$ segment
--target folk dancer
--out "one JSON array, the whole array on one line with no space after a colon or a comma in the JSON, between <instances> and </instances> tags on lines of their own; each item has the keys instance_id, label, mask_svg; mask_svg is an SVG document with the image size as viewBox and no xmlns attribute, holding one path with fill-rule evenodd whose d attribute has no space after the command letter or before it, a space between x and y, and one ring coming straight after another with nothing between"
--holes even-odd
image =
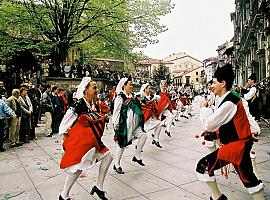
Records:
<instances>
[{"instance_id":1,"label":"folk dancer","mask_svg":"<svg viewBox=\"0 0 270 200\"><path fill-rule=\"evenodd\" d=\"M138 139L137 148L133 157L132 161L137 163L142 166L145 166L141 158L141 153L142 149L145 144L147 137L146 133L143 128L144 128L144 120L140 102L132 93L133 86L131 78L122 78L119 82L116 89L117 96L114 102L114 108L113 112L112 121L115 132L115 140L118 144L115 156L115 161L113 169L120 174L125 174L120 164L121 159L125 148L131 144L134 139Z\"/></svg>"},{"instance_id":2,"label":"folk dancer","mask_svg":"<svg viewBox=\"0 0 270 200\"><path fill-rule=\"evenodd\" d=\"M210 152L212 152L216 150L219 146L219 140L217 136L217 133L210 133L206 131L204 133L203 131L204 142L203 144L207 147ZM219 96L214 94L212 86L212 80L208 83L207 88L208 86L208 92L206 98L206 99L208 103L208 108L211 108L215 113L216 107L217 109L220 102L220 98ZM248 112L246 113L250 124L252 132L258 133L259 135L260 131L260 128L254 119L251 115L250 112ZM256 165L256 158L255 151L251 151L250 155L252 163L253 169L253 171L258 178L257 166ZM222 174L226 177L227 177L228 173L226 165L225 167L221 169ZM243 104L246 110L247 109L248 111L248 102L244 99L242 99Z\"/></svg>"},{"instance_id":3,"label":"folk dancer","mask_svg":"<svg viewBox=\"0 0 270 200\"><path fill-rule=\"evenodd\" d=\"M160 87L161 91L159 95L160 95L160 99L157 104L157 108L159 116L162 117L162 115L166 117L163 121L166 127L165 133L170 137L171 137L171 127L174 119L174 115L172 113L173 107L174 107L169 94L167 91L167 84L165 80L162 80L160 84Z\"/></svg>"},{"instance_id":4,"label":"folk dancer","mask_svg":"<svg viewBox=\"0 0 270 200\"><path fill-rule=\"evenodd\" d=\"M153 138L152 144L156 145L157 147L162 148L162 147L159 142L159 138L162 127L161 126L161 121L159 118L158 112L156 106L156 101L158 100L159 96L155 95L156 96L152 95L152 88L150 84L148 83L142 85L140 92L142 95L141 104L142 102L142 110L144 117L144 128L146 132L153 132L152 136Z\"/></svg>"},{"instance_id":5,"label":"folk dancer","mask_svg":"<svg viewBox=\"0 0 270 200\"><path fill-rule=\"evenodd\" d=\"M77 102L70 107L61 122L59 129L59 134L64 136L63 149L64 147L65 152L61 161L60 166L61 169L67 169L68 173L63 190L59 196L59 200L71 199L69 196L69 191L82 172L92 165L99 161L101 161L99 168L99 172L96 184L92 189L90 193L92 196L95 192L101 200L107 200L105 193L103 190L103 184L108 168L111 163L113 158L108 148L103 143L101 139L104 131L105 123L107 116L100 113L97 107L94 103L97 93L97 85L95 81L92 81L90 77L84 77L78 87L76 95Z\"/></svg>"},{"instance_id":6,"label":"folk dancer","mask_svg":"<svg viewBox=\"0 0 270 200\"><path fill-rule=\"evenodd\" d=\"M211 108L207 108L207 101L201 102L200 118L206 131L213 132L218 130L218 135L222 146L220 148L204 157L198 162L196 170L199 180L207 183L208 186L212 193L212 197L209 199L220 200L227 200L226 196L220 192L214 175L214 171L230 163L232 163L242 182L252 196L256 200L264 199L263 192L263 184L256 176L253 171L250 153L253 143L253 138L255 134L251 128L248 118L248 110L238 94L230 90L234 79L232 65L227 64L222 67L217 69L214 75L212 87L215 94L220 96L220 102L214 114Z\"/></svg>"}]
</instances>

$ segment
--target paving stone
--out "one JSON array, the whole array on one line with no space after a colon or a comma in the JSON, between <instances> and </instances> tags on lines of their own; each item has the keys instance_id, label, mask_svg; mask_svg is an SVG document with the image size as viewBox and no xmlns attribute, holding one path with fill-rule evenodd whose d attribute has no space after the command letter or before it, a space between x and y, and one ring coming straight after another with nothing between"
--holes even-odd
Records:
<instances>
[{"instance_id":1,"label":"paving stone","mask_svg":"<svg viewBox=\"0 0 270 200\"><path fill-rule=\"evenodd\" d=\"M164 132L164 127L160 137L160 143L163 148L160 149L151 144L152 140L151 134L149 134L141 156L146 166L142 167L132 161L135 150L136 140L131 146L125 150L121 163L121 165L126 173L121 175L116 173L113 169L113 161L105 178L104 189L109 200L144 200L148 199L159 200L179 200L192 200L209 199L210 192L205 184L198 181L195 170L198 160L209 153L208 149L201 144L201 139L196 139L195 134L200 135L203 129L198 117L198 107L199 103L197 99L193 107L195 116L187 120L181 119L172 126L172 138L169 138ZM11 199L26 200L53 200L57 199L62 189L66 176L66 172L59 167L63 152L62 145L62 137L56 134L51 139L43 136L45 125L40 123L41 127L36 128L37 139L18 148L10 149L0 154L0 199L6 198L8 195L15 196ZM269 143L270 145L269 129L262 129L262 140L254 144L254 149L257 155L256 159L259 176L265 184L264 192L266 199L270 200L270 156ZM96 183L99 167L99 162L84 172L83 176L78 179L71 190L70 195L75 200L98 199L96 195L90 195L90 190ZM216 170L217 181L222 192L231 200L251 200L251 196L247 192L238 177L231 168L228 179L224 179L220 174L220 170ZM104 133L103 140L104 144L108 146L112 153L115 154L117 145L113 140L114 133L110 122Z\"/></svg>"}]
</instances>

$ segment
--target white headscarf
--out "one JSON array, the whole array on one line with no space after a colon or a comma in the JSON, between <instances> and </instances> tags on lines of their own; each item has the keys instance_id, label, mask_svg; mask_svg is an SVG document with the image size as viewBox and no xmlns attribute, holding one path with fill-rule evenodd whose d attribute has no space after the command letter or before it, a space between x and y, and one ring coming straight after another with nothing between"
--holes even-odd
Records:
<instances>
[{"instance_id":1,"label":"white headscarf","mask_svg":"<svg viewBox=\"0 0 270 200\"><path fill-rule=\"evenodd\" d=\"M86 87L91 80L91 77L83 77L82 81L80 83L77 88L77 92L76 93L75 98L80 99L84 96L84 92Z\"/></svg>"},{"instance_id":2,"label":"white headscarf","mask_svg":"<svg viewBox=\"0 0 270 200\"><path fill-rule=\"evenodd\" d=\"M118 84L116 88L116 93L117 95L124 90L122 89L124 85L124 83L129 79L125 77L126 78L121 78L121 79Z\"/></svg>"},{"instance_id":3,"label":"white headscarf","mask_svg":"<svg viewBox=\"0 0 270 200\"><path fill-rule=\"evenodd\" d=\"M161 90L161 86L164 81L166 84L166 80L161 80L160 83L160 88Z\"/></svg>"},{"instance_id":4,"label":"white headscarf","mask_svg":"<svg viewBox=\"0 0 270 200\"><path fill-rule=\"evenodd\" d=\"M139 93L143 96L144 96L144 91L149 85L149 83L146 83L142 85Z\"/></svg>"}]
</instances>

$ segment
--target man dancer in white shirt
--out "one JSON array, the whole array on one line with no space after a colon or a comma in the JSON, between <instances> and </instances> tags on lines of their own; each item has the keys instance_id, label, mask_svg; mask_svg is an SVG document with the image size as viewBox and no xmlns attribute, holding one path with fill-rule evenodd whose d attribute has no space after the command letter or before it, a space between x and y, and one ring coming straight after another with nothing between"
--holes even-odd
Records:
<instances>
[{"instance_id":1,"label":"man dancer in white shirt","mask_svg":"<svg viewBox=\"0 0 270 200\"><path fill-rule=\"evenodd\" d=\"M263 184L256 176L253 171L252 164L250 156L250 152L253 144L253 140L256 130L252 130L252 126L250 122L248 110L238 94L230 90L232 86L234 78L233 70L231 64L226 64L215 72L212 85L214 93L220 97L219 105L215 112L211 109L207 107L207 101L203 101L201 104L200 117L205 129L210 132L214 132L218 129L218 136L222 145L220 148L204 157L198 162L196 170L199 180L207 183L208 186L212 193L210 199L219 200L227 200L226 196L220 192L214 175L214 171L230 163L232 163L242 182L254 199L255 200L264 200L263 191Z\"/></svg>"}]
</instances>

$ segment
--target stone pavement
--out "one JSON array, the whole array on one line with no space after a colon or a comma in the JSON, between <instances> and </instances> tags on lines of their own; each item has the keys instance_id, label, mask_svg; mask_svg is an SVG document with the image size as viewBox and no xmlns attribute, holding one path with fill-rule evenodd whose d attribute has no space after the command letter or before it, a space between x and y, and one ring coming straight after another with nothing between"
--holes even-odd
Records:
<instances>
[{"instance_id":1,"label":"stone pavement","mask_svg":"<svg viewBox=\"0 0 270 200\"><path fill-rule=\"evenodd\" d=\"M144 162L146 166L142 167L131 161L134 151L134 144L124 151L122 166L126 174L120 175L115 173L111 165L105 180L104 189L107 193L106 196L111 200L169 200L196 200L209 199L210 193L205 184L199 182L195 172L195 167L198 159L207 154L208 150L202 145L200 139L195 139L195 135L202 133L202 127L198 118L198 101L196 101L193 111L194 116L188 120L184 119L178 121L172 129L172 138L167 137L162 130L160 143L163 148L159 149L151 144L151 136L148 137L142 156ZM59 169L59 163L62 153L62 139L57 134L52 138L46 138L43 134L44 124L39 124L42 126L37 129L37 135L38 139L21 147L10 149L0 154L0 199L4 200L8 199L17 200L57 200L65 180L66 175L65 171ZM254 145L254 149L257 155L257 166L260 177L265 184L265 193L266 199L270 199L270 148L269 129L263 128L263 139ZM78 200L99 199L96 195L92 196L89 194L90 190L95 183L98 171L98 164L91 168L80 177L71 190L70 194L74 200ZM227 195L230 200L250 200L251 198L247 193L235 173L231 172L227 181L223 176L218 175L217 177L222 192ZM113 142L113 131L110 123L104 135L103 140L107 147L114 153L117 145Z\"/></svg>"}]
</instances>

